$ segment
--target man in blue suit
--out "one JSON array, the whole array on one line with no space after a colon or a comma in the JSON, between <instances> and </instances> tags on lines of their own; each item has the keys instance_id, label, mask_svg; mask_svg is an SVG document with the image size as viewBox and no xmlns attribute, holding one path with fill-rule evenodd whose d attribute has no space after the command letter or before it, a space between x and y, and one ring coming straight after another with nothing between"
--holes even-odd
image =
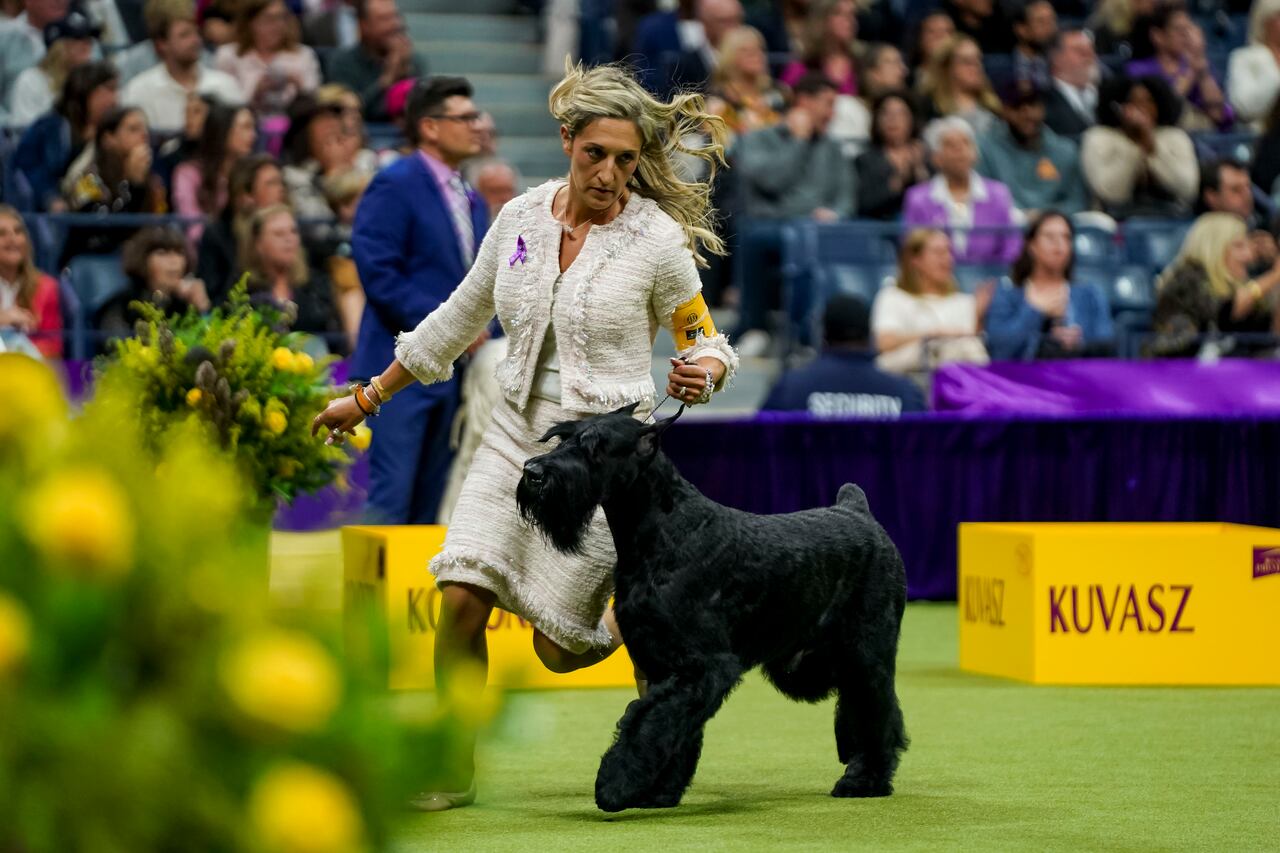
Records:
<instances>
[{"instance_id":1,"label":"man in blue suit","mask_svg":"<svg viewBox=\"0 0 1280 853\"><path fill-rule=\"evenodd\" d=\"M473 89L464 78L436 77L417 83L405 107L406 132L416 151L382 170L369 185L357 211L351 243L366 301L352 366L352 377L361 379L380 374L394 358L395 335L411 329L448 298L468 272L488 224L485 203L464 184L458 170L464 160L480 152L480 114L472 100ZM457 372L452 380L428 386L416 383L401 391L380 417L372 420L370 512L380 524L435 523L452 458L448 440L459 400L459 378Z\"/></svg>"}]
</instances>

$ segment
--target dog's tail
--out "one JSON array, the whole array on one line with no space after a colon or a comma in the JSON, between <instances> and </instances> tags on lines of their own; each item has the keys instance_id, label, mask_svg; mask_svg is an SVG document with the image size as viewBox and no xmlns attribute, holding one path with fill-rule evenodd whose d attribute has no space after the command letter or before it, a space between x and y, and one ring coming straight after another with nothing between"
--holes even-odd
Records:
<instances>
[{"instance_id":1,"label":"dog's tail","mask_svg":"<svg viewBox=\"0 0 1280 853\"><path fill-rule=\"evenodd\" d=\"M852 483L846 483L840 489L837 496L836 506L854 511L859 514L870 514L870 507L865 494L860 487Z\"/></svg>"}]
</instances>

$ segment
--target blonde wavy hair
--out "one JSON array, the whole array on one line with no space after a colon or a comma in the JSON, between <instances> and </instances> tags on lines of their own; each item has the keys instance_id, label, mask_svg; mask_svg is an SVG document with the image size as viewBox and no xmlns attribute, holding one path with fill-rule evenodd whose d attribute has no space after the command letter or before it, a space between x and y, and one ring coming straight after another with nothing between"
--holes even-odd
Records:
<instances>
[{"instance_id":1,"label":"blonde wavy hair","mask_svg":"<svg viewBox=\"0 0 1280 853\"><path fill-rule=\"evenodd\" d=\"M951 70L955 56L961 46L971 44L981 52L980 47L974 39L962 34L956 34L943 43L929 61L921 78L920 93L931 98L942 115L955 114L957 101ZM1001 112L1001 104L983 68L981 89L974 95L978 105L997 115Z\"/></svg>"},{"instance_id":2,"label":"blonde wavy hair","mask_svg":"<svg viewBox=\"0 0 1280 853\"><path fill-rule=\"evenodd\" d=\"M10 219L14 227L24 237L25 247L24 256L18 266L16 280L11 283L17 285L16 303L21 308L31 310L42 276L34 261L33 254L33 246L28 229L21 213L8 204L0 206L0 218Z\"/></svg>"},{"instance_id":3,"label":"blonde wavy hair","mask_svg":"<svg viewBox=\"0 0 1280 853\"><path fill-rule=\"evenodd\" d=\"M1247 237L1247 227L1244 221L1236 215L1222 212L1210 212L1197 218L1188 232L1177 255L1160 276L1159 287L1163 288L1177 270L1189 262L1193 262L1205 269L1211 293L1220 300L1232 297L1236 289L1242 282L1233 280L1226 267L1225 256L1228 248L1232 242Z\"/></svg>"},{"instance_id":4,"label":"blonde wavy hair","mask_svg":"<svg viewBox=\"0 0 1280 853\"><path fill-rule=\"evenodd\" d=\"M717 67L713 73L713 81L721 87L733 81L729 78L736 72L738 54L748 47L755 46L767 51L765 39L758 29L750 26L740 26L731 30L723 36L717 54ZM772 79L767 69L751 83L756 92L765 92L772 88Z\"/></svg>"},{"instance_id":5,"label":"blonde wavy hair","mask_svg":"<svg viewBox=\"0 0 1280 853\"><path fill-rule=\"evenodd\" d=\"M45 72L48 78L50 92L55 93L55 98L62 92L67 77L72 69L69 54L70 50L69 39L58 39L48 49L45 55L38 64L39 68Z\"/></svg>"},{"instance_id":6,"label":"blonde wavy hair","mask_svg":"<svg viewBox=\"0 0 1280 853\"><path fill-rule=\"evenodd\" d=\"M1131 0L1100 0L1088 21L1088 25L1094 29L1105 25L1116 35L1127 36L1131 31L1135 16Z\"/></svg>"},{"instance_id":7,"label":"blonde wavy hair","mask_svg":"<svg viewBox=\"0 0 1280 853\"><path fill-rule=\"evenodd\" d=\"M907 233L899 250L897 286L905 292L918 296L924 292L924 288L912 263L922 254L927 243L935 237L941 237L950 244L950 238L943 230L932 228L916 228ZM948 284L943 293L948 294L956 292L958 288L953 278Z\"/></svg>"},{"instance_id":8,"label":"blonde wavy hair","mask_svg":"<svg viewBox=\"0 0 1280 853\"><path fill-rule=\"evenodd\" d=\"M642 141L636 169L629 183L630 190L652 200L683 228L687 244L699 266L708 266L701 249L716 255L726 255L725 243L715 230L715 211L711 204L711 187L718 169L724 165L724 146L728 130L722 119L707 112L702 94L677 93L668 104L656 99L639 84L624 66L612 64L589 68L566 59L566 76L550 91L549 112L574 138L594 121L607 118L634 122ZM674 159L677 154L695 157L705 162L710 170L705 182L686 182L677 175ZM704 146L688 147L688 140L710 138Z\"/></svg>"}]
</instances>

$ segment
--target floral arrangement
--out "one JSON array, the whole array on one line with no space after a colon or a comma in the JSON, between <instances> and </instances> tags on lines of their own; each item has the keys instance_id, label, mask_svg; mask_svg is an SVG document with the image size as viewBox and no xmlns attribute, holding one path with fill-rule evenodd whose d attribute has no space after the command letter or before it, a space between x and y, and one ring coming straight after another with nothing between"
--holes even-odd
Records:
<instances>
[{"instance_id":1,"label":"floral arrangement","mask_svg":"<svg viewBox=\"0 0 1280 853\"><path fill-rule=\"evenodd\" d=\"M378 668L344 662L339 625L316 624L303 613L272 617L260 579L244 558L254 494L244 484L242 466L209 444L206 423L174 420L165 431L135 408L138 393L102 389L81 417L73 420L48 367L19 355L0 357L0 548L0 850L114 851L197 850L327 853L386 849L392 818L461 742L497 711L471 683L457 688L465 700L407 714L370 681ZM286 381L224 356L208 418L224 414L228 387L271 387L283 406L305 398L308 376ZM384 631L371 624L361 653L385 662ZM264 353L269 339L251 336L246 350ZM241 445L268 440L241 429ZM163 394L190 394L174 381ZM228 431L243 423L237 416L221 423Z\"/></svg>"},{"instance_id":2,"label":"floral arrangement","mask_svg":"<svg viewBox=\"0 0 1280 853\"><path fill-rule=\"evenodd\" d=\"M153 453L159 439L176 422L194 417L211 431L219 447L231 453L264 507L270 508L276 499L290 500L300 492L313 492L340 479L351 458L344 446L327 445L311 435L311 421L335 395L329 379L332 356L317 361L299 348L306 336L284 332L291 319L268 306L251 305L243 281L233 290L227 307L202 316L193 310L167 318L159 308L146 303L133 303L140 316L134 337L119 342L113 354L99 367L98 387L130 398L144 425L145 444ZM362 426L350 443L358 450L368 446L370 432Z\"/></svg>"}]
</instances>

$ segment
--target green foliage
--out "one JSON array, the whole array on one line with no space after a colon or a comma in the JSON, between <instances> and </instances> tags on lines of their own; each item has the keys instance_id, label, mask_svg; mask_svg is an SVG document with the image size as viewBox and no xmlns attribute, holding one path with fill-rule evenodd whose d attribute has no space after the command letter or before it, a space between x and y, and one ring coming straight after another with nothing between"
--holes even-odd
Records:
<instances>
[{"instance_id":1,"label":"green foliage","mask_svg":"<svg viewBox=\"0 0 1280 853\"><path fill-rule=\"evenodd\" d=\"M344 661L339 626L299 613L284 619L268 607L266 533L240 464L209 442L213 411L196 418L161 417L138 407L138 400L178 398L188 390L179 367L136 371L149 385L139 390L119 381L100 386L94 405L72 421L51 370L29 358L0 356L0 520L0 850L112 853L169 850L333 853L385 849L393 818L472 723L447 708L406 716L371 674L386 669L386 624L350 625L363 653L359 664ZM266 400L308 401L314 377L289 377L262 366L260 357L238 361L224 354L216 385L272 389ZM222 339L225 328L191 340L174 335L173 352L227 339L261 357L274 340L243 315L239 335ZM140 345L124 351L121 362L149 359ZM240 449L250 445L246 428L237 433Z\"/></svg>"},{"instance_id":2,"label":"green foliage","mask_svg":"<svg viewBox=\"0 0 1280 853\"><path fill-rule=\"evenodd\" d=\"M312 492L333 482L350 462L348 450L311 436L311 421L335 395L330 383L331 356L317 362L299 348L304 336L282 332L289 319L269 308L250 305L243 280L233 290L228 306L202 316L192 309L181 315L167 316L152 304L133 303L142 318L137 324L136 337L119 342L113 354L98 365L98 386L110 394L126 397L139 414L147 450L154 456L160 439L175 423L194 419L205 425L218 445L231 454L263 506L269 508L276 499L290 500L300 492Z\"/></svg>"}]
</instances>

